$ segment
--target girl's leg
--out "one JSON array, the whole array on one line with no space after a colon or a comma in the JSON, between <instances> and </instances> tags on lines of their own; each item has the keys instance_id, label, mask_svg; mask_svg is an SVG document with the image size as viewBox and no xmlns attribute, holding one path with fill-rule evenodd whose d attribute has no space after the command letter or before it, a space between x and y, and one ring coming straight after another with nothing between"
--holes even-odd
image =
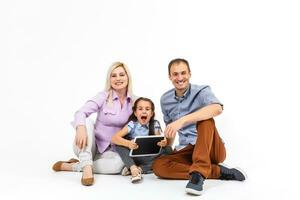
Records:
<instances>
[{"instance_id":1,"label":"girl's leg","mask_svg":"<svg viewBox=\"0 0 300 200\"><path fill-rule=\"evenodd\" d=\"M148 156L146 157L139 157L135 158L135 161L137 165L141 168L143 174L146 174L153 173L152 168L152 164L154 160L157 156Z\"/></svg>"},{"instance_id":2,"label":"girl's leg","mask_svg":"<svg viewBox=\"0 0 300 200\"><path fill-rule=\"evenodd\" d=\"M132 176L131 178L131 182L134 183L140 181L142 178L141 174L142 170L142 169L137 166L136 163L136 158L133 158L129 156L129 154L130 150L128 148L121 146L117 145L116 147L116 151L118 152L122 159L125 164L125 165L130 171Z\"/></svg>"},{"instance_id":3,"label":"girl's leg","mask_svg":"<svg viewBox=\"0 0 300 200\"><path fill-rule=\"evenodd\" d=\"M156 156L137 157L135 160L137 165L142 169L143 174L146 174L153 173L152 166L154 160L159 157L163 155L168 155L172 153L172 148L169 146L162 148L160 154Z\"/></svg>"},{"instance_id":4,"label":"girl's leg","mask_svg":"<svg viewBox=\"0 0 300 200\"><path fill-rule=\"evenodd\" d=\"M116 150L119 154L122 160L127 168L130 169L131 166L134 165L135 165L135 163L132 157L129 156L129 154L130 150L127 148L123 146L116 145Z\"/></svg>"}]
</instances>

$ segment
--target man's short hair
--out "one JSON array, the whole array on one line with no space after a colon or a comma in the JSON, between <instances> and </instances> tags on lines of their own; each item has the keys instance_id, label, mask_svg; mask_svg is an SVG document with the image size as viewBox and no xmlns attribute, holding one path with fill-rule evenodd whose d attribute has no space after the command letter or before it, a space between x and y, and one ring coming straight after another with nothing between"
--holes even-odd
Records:
<instances>
[{"instance_id":1,"label":"man's short hair","mask_svg":"<svg viewBox=\"0 0 300 200\"><path fill-rule=\"evenodd\" d=\"M171 76L170 71L172 65L181 63L181 62L186 64L188 68L189 73L190 71L190 69L188 61L184 59L180 58L177 58L172 60L169 62L168 69L169 76L170 74Z\"/></svg>"}]
</instances>

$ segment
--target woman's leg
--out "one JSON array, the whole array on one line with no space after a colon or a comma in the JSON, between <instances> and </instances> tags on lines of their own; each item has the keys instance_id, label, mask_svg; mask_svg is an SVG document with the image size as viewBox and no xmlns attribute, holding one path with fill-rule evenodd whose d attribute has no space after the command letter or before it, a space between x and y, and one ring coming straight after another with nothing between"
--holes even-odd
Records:
<instances>
[{"instance_id":1,"label":"woman's leg","mask_svg":"<svg viewBox=\"0 0 300 200\"><path fill-rule=\"evenodd\" d=\"M68 161L60 161L56 162L53 166L54 171L82 171L82 168L87 165L92 165L92 158L90 157L94 157L96 150L95 140L94 131L94 124L92 120L87 118L86 122L86 126L88 137L87 145L85 149L84 150L80 150L76 145L74 140L73 146L73 150L75 154L80 160L80 162L77 162L79 161L75 159L71 159Z\"/></svg>"},{"instance_id":2,"label":"woman's leg","mask_svg":"<svg viewBox=\"0 0 300 200\"><path fill-rule=\"evenodd\" d=\"M94 173L103 174L118 174L120 173L124 166L124 164L121 158L118 153L110 150L106 151L102 153L103 154L97 153L94 159L93 166Z\"/></svg>"},{"instance_id":3,"label":"woman's leg","mask_svg":"<svg viewBox=\"0 0 300 200\"><path fill-rule=\"evenodd\" d=\"M79 163L75 163L72 167L73 171L82 171L82 169L86 166L92 166L93 164L93 157L95 156L96 152L96 148L94 130L94 124L92 120L87 118L86 121L86 127L88 136L87 145L83 150L79 149L76 145L74 140L73 146L73 150L74 152L78 157L80 161Z\"/></svg>"}]
</instances>

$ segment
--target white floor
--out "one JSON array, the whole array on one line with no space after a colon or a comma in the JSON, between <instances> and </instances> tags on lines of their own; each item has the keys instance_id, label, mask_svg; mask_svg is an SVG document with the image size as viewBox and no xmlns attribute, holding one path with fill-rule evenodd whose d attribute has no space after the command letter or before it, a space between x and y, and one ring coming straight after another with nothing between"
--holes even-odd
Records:
<instances>
[{"instance_id":1,"label":"white floor","mask_svg":"<svg viewBox=\"0 0 300 200\"><path fill-rule=\"evenodd\" d=\"M51 167L54 162L60 158L56 158L58 150L53 149L53 155L43 155L42 151L39 152L32 147L37 146L32 144L23 152L22 156L14 154L14 159L9 159L9 151L2 150L2 157L7 165L1 164L0 175L1 179L0 184L0 200L19 199L42 199L46 200L63 199L109 199L174 199L228 199L232 200L267 199L295 199L297 195L295 181L287 180L285 176L280 176L273 171L268 171L262 166L246 169L248 177L246 181L242 182L234 181L206 180L204 186L204 193L201 197L187 195L184 190L187 180L166 180L158 179L154 174L144 175L143 181L138 184L131 184L130 177L126 177L119 175L95 175L95 184L89 187L83 186L80 184L81 173L73 172L56 172L52 171ZM33 159L29 155L35 152L38 156ZM71 155L61 157L69 158Z\"/></svg>"},{"instance_id":2,"label":"white floor","mask_svg":"<svg viewBox=\"0 0 300 200\"><path fill-rule=\"evenodd\" d=\"M176 199L198 198L185 194L184 190L187 181L183 180L164 180L158 179L154 174L145 175L142 183L136 184L131 184L129 177L125 177L118 175L95 175L96 181L94 185L89 187L82 186L80 183L81 174L73 172L54 172L45 166L46 171L37 171L34 176L31 172L27 173L15 173L14 176L7 176L0 182L5 182L5 186L1 192L0 199L17 199L21 198L26 199L61 199L65 198L80 199L106 199L110 197L113 199ZM201 199L209 199L231 199L252 199L251 187L251 180L244 182L206 180L204 188L205 192Z\"/></svg>"},{"instance_id":3,"label":"white floor","mask_svg":"<svg viewBox=\"0 0 300 200\"><path fill-rule=\"evenodd\" d=\"M227 157L225 163L231 166L239 166L247 173L248 178L245 182L210 180L206 180L204 186L204 194L200 197L190 196L185 193L186 180L162 180L153 175L145 175L142 183L138 184L131 184L129 177L125 177L118 175L95 175L96 182L93 186L89 187L82 186L80 182L81 174L74 172L54 172L51 168L54 162L74 157L71 147L71 143L65 142L73 139L72 129L67 126L66 130L60 127L54 126L46 128L47 124L41 123L38 127L36 121L28 120L16 127L13 121L10 121L5 124L9 133L2 137L0 148L1 155L0 160L0 200L21 199L48 199L50 200L67 198L78 199L103 199L108 200L108 198L117 199L179 199L228 199L232 200L267 199L285 199L289 200L297 198L297 160L295 160L294 165L287 165L292 159L291 155L285 158L279 153L279 149L270 145L265 148L258 143L253 141L245 141L242 139L245 148L231 138L230 142L227 143ZM285 155L290 155L283 152L281 153Z\"/></svg>"}]
</instances>

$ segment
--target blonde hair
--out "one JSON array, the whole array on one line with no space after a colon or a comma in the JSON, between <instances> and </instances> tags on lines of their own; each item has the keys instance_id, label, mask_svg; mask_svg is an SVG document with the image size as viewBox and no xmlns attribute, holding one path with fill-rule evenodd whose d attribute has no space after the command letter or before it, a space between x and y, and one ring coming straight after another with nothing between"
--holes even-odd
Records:
<instances>
[{"instance_id":1,"label":"blonde hair","mask_svg":"<svg viewBox=\"0 0 300 200\"><path fill-rule=\"evenodd\" d=\"M127 75L128 78L127 93L131 98L131 104L133 104L136 98L133 94L132 89L132 80L130 72L128 68L124 63L120 62L114 62L110 67L107 72L107 76L106 80L105 91L109 92L108 93L107 101L108 105L112 105L112 101L113 101L112 97L112 93L113 89L111 86L110 80L111 74L113 70L119 67L122 67L125 71Z\"/></svg>"}]
</instances>

